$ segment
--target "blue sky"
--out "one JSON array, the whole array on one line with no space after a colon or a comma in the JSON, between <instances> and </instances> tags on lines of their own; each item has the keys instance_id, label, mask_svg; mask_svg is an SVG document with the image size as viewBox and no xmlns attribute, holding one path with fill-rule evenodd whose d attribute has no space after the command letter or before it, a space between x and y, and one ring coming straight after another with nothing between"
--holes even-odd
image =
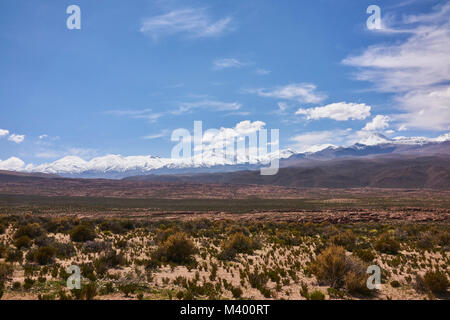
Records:
<instances>
[{"instance_id":1,"label":"blue sky","mask_svg":"<svg viewBox=\"0 0 450 320\"><path fill-rule=\"evenodd\" d=\"M418 135L432 137L448 132L450 127L449 3L445 1L318 0L314 1L191 1L41 0L37 1L5 0L0 2L0 160L17 157L28 163L38 164L53 161L68 155L76 155L85 159L108 154L169 156L174 143L170 141L170 133L177 128L193 129L193 120L202 120L204 128L233 128L242 121L263 121L267 129L280 129L280 146L303 150L313 145L352 143L372 132L379 132L389 137ZM381 7L382 30L368 30L366 9L371 3ZM74 3L81 8L81 30L68 30L66 8Z\"/></svg>"}]
</instances>

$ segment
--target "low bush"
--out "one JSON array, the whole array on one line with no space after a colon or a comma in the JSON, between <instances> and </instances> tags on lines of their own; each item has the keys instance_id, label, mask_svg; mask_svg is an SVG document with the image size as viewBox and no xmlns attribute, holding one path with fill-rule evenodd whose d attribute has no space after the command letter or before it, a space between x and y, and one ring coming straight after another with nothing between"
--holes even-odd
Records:
<instances>
[{"instance_id":1,"label":"low bush","mask_svg":"<svg viewBox=\"0 0 450 320\"><path fill-rule=\"evenodd\" d=\"M76 251L74 247L71 243L67 243L55 242L51 245L55 249L55 253L58 258L62 259L66 259L71 257L75 255Z\"/></svg>"},{"instance_id":2,"label":"low bush","mask_svg":"<svg viewBox=\"0 0 450 320\"><path fill-rule=\"evenodd\" d=\"M423 278L424 280L425 286L432 292L436 294L444 294L446 293L449 286L449 281L445 273L442 272L438 270L434 271L429 270L425 274Z\"/></svg>"},{"instance_id":3,"label":"low bush","mask_svg":"<svg viewBox=\"0 0 450 320\"><path fill-rule=\"evenodd\" d=\"M0 262L0 284L5 282L9 280L13 273L13 269L12 265L8 263L4 263Z\"/></svg>"},{"instance_id":4,"label":"low bush","mask_svg":"<svg viewBox=\"0 0 450 320\"><path fill-rule=\"evenodd\" d=\"M111 242L99 241L86 241L83 247L86 252L91 253L98 253L111 250L112 249L112 245Z\"/></svg>"},{"instance_id":5,"label":"low bush","mask_svg":"<svg viewBox=\"0 0 450 320\"><path fill-rule=\"evenodd\" d=\"M36 281L30 278L26 278L25 277L23 286L24 290L28 290L31 289L35 282Z\"/></svg>"},{"instance_id":6,"label":"low bush","mask_svg":"<svg viewBox=\"0 0 450 320\"><path fill-rule=\"evenodd\" d=\"M325 296L322 292L318 290L315 290L309 294L309 300L325 300Z\"/></svg>"},{"instance_id":7,"label":"low bush","mask_svg":"<svg viewBox=\"0 0 450 320\"><path fill-rule=\"evenodd\" d=\"M331 241L334 245L343 247L349 251L353 251L354 247L355 249L356 241L357 239L355 234L350 230L346 230L345 232L342 232L335 235L331 237Z\"/></svg>"},{"instance_id":8,"label":"low bush","mask_svg":"<svg viewBox=\"0 0 450 320\"><path fill-rule=\"evenodd\" d=\"M233 296L233 298L238 299L242 296L243 292L241 288L237 287L232 287L231 290L230 290Z\"/></svg>"},{"instance_id":9,"label":"low bush","mask_svg":"<svg viewBox=\"0 0 450 320\"><path fill-rule=\"evenodd\" d=\"M81 224L73 228L70 232L70 234L72 241L77 242L85 242L90 240L94 240L96 238L96 234L94 229L92 226L85 224Z\"/></svg>"},{"instance_id":10,"label":"low bush","mask_svg":"<svg viewBox=\"0 0 450 320\"><path fill-rule=\"evenodd\" d=\"M192 262L192 257L196 249L194 243L189 239L185 233L181 232L178 232L173 235L170 235L159 247L153 254L153 258L159 261L166 262L172 262L178 264L183 264L187 263Z\"/></svg>"},{"instance_id":11,"label":"low bush","mask_svg":"<svg viewBox=\"0 0 450 320\"><path fill-rule=\"evenodd\" d=\"M368 249L358 249L353 251L353 254L360 259L365 262L368 263L372 262L375 258L376 257L372 250Z\"/></svg>"},{"instance_id":12,"label":"low bush","mask_svg":"<svg viewBox=\"0 0 450 320\"><path fill-rule=\"evenodd\" d=\"M328 285L334 288L344 287L351 294L370 294L366 285L367 276L366 273L366 267L362 261L355 257L347 256L344 248L339 246L332 245L322 251L313 263L311 267L311 270L316 276L319 281Z\"/></svg>"},{"instance_id":13,"label":"low bush","mask_svg":"<svg viewBox=\"0 0 450 320\"><path fill-rule=\"evenodd\" d=\"M344 277L348 270L347 260L345 251L343 247L337 246L332 245L321 252L313 263L311 267L311 271L315 274L318 280L327 284L335 288L343 286L344 282Z\"/></svg>"},{"instance_id":14,"label":"low bush","mask_svg":"<svg viewBox=\"0 0 450 320\"><path fill-rule=\"evenodd\" d=\"M23 258L23 252L18 249L16 250L12 249L8 249L6 252L6 256L5 261L8 262L21 262Z\"/></svg>"},{"instance_id":15,"label":"low bush","mask_svg":"<svg viewBox=\"0 0 450 320\"><path fill-rule=\"evenodd\" d=\"M34 261L40 264L41 265L47 265L52 263L53 262L56 251L53 247L39 247L34 253Z\"/></svg>"},{"instance_id":16,"label":"low bush","mask_svg":"<svg viewBox=\"0 0 450 320\"><path fill-rule=\"evenodd\" d=\"M129 297L130 294L134 294L137 289L138 289L138 285L136 283L130 282L125 282L119 285L119 290L125 294L125 297Z\"/></svg>"},{"instance_id":17,"label":"low bush","mask_svg":"<svg viewBox=\"0 0 450 320\"><path fill-rule=\"evenodd\" d=\"M382 234L377 240L375 244L375 249L380 252L382 253L391 254L397 254L400 249L400 245L399 242L393 239L387 234Z\"/></svg>"},{"instance_id":18,"label":"low bush","mask_svg":"<svg viewBox=\"0 0 450 320\"><path fill-rule=\"evenodd\" d=\"M17 281L16 281L14 282L13 283L11 288L13 291L17 291L21 290L22 286L21 282Z\"/></svg>"},{"instance_id":19,"label":"low bush","mask_svg":"<svg viewBox=\"0 0 450 320\"><path fill-rule=\"evenodd\" d=\"M1 223L0 224L0 235L4 234L7 228L5 224Z\"/></svg>"},{"instance_id":20,"label":"low bush","mask_svg":"<svg viewBox=\"0 0 450 320\"><path fill-rule=\"evenodd\" d=\"M34 239L45 234L46 233L44 229L37 223L30 223L32 224L27 224L19 227L15 233L13 238L17 239L23 236L27 236L31 239Z\"/></svg>"},{"instance_id":21,"label":"low bush","mask_svg":"<svg viewBox=\"0 0 450 320\"><path fill-rule=\"evenodd\" d=\"M90 282L86 284L82 284L81 288L79 289L72 289L71 291L72 297L73 295L76 300L93 300L97 294L97 284L94 282Z\"/></svg>"},{"instance_id":22,"label":"low bush","mask_svg":"<svg viewBox=\"0 0 450 320\"><path fill-rule=\"evenodd\" d=\"M244 253L251 254L254 248L252 239L240 232L239 232L232 235L229 239L222 242L221 249L219 256L220 260L233 260L238 253Z\"/></svg>"},{"instance_id":23,"label":"low bush","mask_svg":"<svg viewBox=\"0 0 450 320\"><path fill-rule=\"evenodd\" d=\"M14 245L15 245L17 249L27 248L31 246L31 239L26 235L22 236L21 236L14 241Z\"/></svg>"}]
</instances>

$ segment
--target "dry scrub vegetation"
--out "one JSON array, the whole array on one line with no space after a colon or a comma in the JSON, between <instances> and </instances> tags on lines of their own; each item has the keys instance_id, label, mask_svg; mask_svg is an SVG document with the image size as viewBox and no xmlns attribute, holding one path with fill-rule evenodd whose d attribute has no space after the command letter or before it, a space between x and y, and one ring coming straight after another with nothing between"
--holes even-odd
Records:
<instances>
[{"instance_id":1,"label":"dry scrub vegetation","mask_svg":"<svg viewBox=\"0 0 450 320\"><path fill-rule=\"evenodd\" d=\"M230 220L153 221L114 218L84 219L28 215L0 216L0 298L9 299L252 299L448 299L450 233L448 224L431 223L415 224L404 223L392 224L374 222L345 224L284 222L234 222ZM373 291L366 288L367 265L379 265L382 270L382 289ZM69 265L79 265L82 276L82 289L69 290L65 284L69 275L66 271Z\"/></svg>"}]
</instances>

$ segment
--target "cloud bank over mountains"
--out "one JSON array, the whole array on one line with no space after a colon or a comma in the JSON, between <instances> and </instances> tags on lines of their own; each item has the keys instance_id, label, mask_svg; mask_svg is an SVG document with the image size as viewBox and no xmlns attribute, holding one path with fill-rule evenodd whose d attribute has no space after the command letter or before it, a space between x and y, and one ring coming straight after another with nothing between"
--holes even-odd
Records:
<instances>
[{"instance_id":1,"label":"cloud bank over mountains","mask_svg":"<svg viewBox=\"0 0 450 320\"><path fill-rule=\"evenodd\" d=\"M102 173L113 172L134 172L140 174L152 173L152 171L160 169L179 169L222 166L229 166L245 164L265 165L275 158L285 159L300 152L289 149L280 150L279 154L270 152L262 157L239 158L232 160L225 157L223 153L216 151L214 138L209 137L210 146L204 149L202 154L189 158L172 159L149 156L133 156L109 155L93 158L87 161L77 156L67 156L55 161L38 165L28 164L16 157L12 157L4 161L0 160L0 170L50 173L54 174L71 175L92 172ZM360 149L366 146L387 145L420 145L450 141L450 132L435 138L417 137L405 137L401 136L390 139L378 133L368 133L356 144ZM308 142L309 147L301 151L305 153L314 153L330 147L337 148L334 144L325 144L311 145L311 143L320 142L337 134L335 131L326 132L310 133L294 137L293 140L304 141ZM238 138L252 132L261 127L260 123L247 123L233 129Z\"/></svg>"},{"instance_id":2,"label":"cloud bank over mountains","mask_svg":"<svg viewBox=\"0 0 450 320\"><path fill-rule=\"evenodd\" d=\"M448 2L435 8L432 12L425 14L404 16L398 21L394 20L391 26L377 32L394 33L404 33L408 38L403 41L394 41L370 46L360 55L350 56L343 60L344 64L358 68L356 72L356 79L371 82L375 91L393 93L395 102L400 112L395 115L395 120L399 121L406 127L427 130L450 130L450 3Z\"/></svg>"}]
</instances>

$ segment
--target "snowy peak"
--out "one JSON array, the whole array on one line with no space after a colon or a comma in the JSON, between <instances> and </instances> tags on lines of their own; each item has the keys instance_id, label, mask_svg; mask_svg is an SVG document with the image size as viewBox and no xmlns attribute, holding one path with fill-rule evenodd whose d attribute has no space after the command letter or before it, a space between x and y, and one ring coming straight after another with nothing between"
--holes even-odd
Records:
<instances>
[{"instance_id":1,"label":"snowy peak","mask_svg":"<svg viewBox=\"0 0 450 320\"><path fill-rule=\"evenodd\" d=\"M398 136L390 139L383 135L379 133L370 133L361 140L360 139L359 144L370 146L378 145L383 144L395 144L418 145L424 145L422 144L441 142L450 141L450 133L444 134L435 138L419 137L412 137Z\"/></svg>"},{"instance_id":2,"label":"snowy peak","mask_svg":"<svg viewBox=\"0 0 450 320\"><path fill-rule=\"evenodd\" d=\"M368 146L372 146L381 144L390 143L393 141L391 140L385 136L379 133L370 133L361 140L360 139L359 144Z\"/></svg>"}]
</instances>

